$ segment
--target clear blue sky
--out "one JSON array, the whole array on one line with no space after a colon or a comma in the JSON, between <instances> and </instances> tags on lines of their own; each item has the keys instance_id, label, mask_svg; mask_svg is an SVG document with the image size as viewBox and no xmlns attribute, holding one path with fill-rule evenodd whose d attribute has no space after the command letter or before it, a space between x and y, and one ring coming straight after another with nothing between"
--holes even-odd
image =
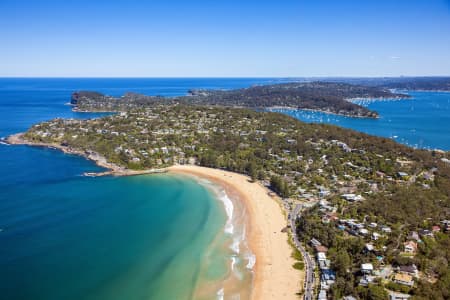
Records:
<instances>
[{"instance_id":1,"label":"clear blue sky","mask_svg":"<svg viewBox=\"0 0 450 300\"><path fill-rule=\"evenodd\" d=\"M276 1L216 0L205 1L157 0L138 1L134 0L70 0L48 1L0 0L0 76L95 77L218 77L356 76L441 75L450 75L450 0L332 0L328 1L280 0Z\"/></svg>"}]
</instances>

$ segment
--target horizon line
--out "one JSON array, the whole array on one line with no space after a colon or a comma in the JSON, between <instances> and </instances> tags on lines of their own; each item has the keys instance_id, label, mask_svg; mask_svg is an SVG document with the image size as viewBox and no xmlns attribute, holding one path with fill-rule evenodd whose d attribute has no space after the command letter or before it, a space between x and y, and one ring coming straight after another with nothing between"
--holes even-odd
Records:
<instances>
[{"instance_id":1,"label":"horizon line","mask_svg":"<svg viewBox=\"0 0 450 300\"><path fill-rule=\"evenodd\" d=\"M316 78L437 78L442 77L440 78L450 77L450 73L449 75L386 75L364 76L353 75L349 76L330 75L324 76L0 76L0 79L293 79Z\"/></svg>"}]
</instances>

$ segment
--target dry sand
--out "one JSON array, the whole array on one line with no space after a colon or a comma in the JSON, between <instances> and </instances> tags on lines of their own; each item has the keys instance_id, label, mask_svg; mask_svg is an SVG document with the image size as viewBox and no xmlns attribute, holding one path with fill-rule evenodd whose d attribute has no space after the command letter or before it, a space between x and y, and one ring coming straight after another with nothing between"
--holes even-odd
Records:
<instances>
[{"instance_id":1,"label":"dry sand","mask_svg":"<svg viewBox=\"0 0 450 300\"><path fill-rule=\"evenodd\" d=\"M280 205L279 198L269 196L269 191L260 184L251 182L247 176L227 171L196 166L175 166L168 168L168 172L189 174L205 178L233 191L245 205L249 213L248 233L247 238L252 251L256 256L255 275L251 299L259 300L272 299L282 300L299 299L297 293L301 290L304 272L296 270L292 267L295 261L291 256L292 249L288 242L288 234L280 232L286 226L287 222Z\"/></svg>"}]
</instances>

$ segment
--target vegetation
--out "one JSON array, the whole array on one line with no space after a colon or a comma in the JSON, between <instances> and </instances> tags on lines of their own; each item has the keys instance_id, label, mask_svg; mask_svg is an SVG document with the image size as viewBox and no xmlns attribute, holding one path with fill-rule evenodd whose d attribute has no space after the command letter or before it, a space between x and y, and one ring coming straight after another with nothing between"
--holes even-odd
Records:
<instances>
[{"instance_id":1,"label":"vegetation","mask_svg":"<svg viewBox=\"0 0 450 300\"><path fill-rule=\"evenodd\" d=\"M293 268L297 269L298 270L304 270L304 262L296 262L295 264L294 262Z\"/></svg>"}]
</instances>

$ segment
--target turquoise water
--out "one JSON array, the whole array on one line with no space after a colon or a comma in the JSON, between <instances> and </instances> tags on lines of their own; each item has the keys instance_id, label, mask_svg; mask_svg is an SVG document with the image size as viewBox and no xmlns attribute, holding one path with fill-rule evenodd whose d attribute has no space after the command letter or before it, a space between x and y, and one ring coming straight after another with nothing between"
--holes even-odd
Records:
<instances>
[{"instance_id":1,"label":"turquoise water","mask_svg":"<svg viewBox=\"0 0 450 300\"><path fill-rule=\"evenodd\" d=\"M401 143L418 148L450 150L450 93L440 92L407 92L413 98L396 101L371 101L363 100L355 102L378 112L380 116L380 119L357 118L353 118L303 110L288 110L278 109L273 111L285 113L305 122L324 123L332 124L361 131L369 134L391 138Z\"/></svg>"},{"instance_id":2,"label":"turquoise water","mask_svg":"<svg viewBox=\"0 0 450 300\"><path fill-rule=\"evenodd\" d=\"M217 233L222 230L226 219L220 204L206 188L189 178L176 176L155 175L120 178L74 178L67 180L37 184L25 190L14 190L1 197L2 208L0 219L4 230L1 234L1 266L3 277L0 283L2 299L189 299L194 291L204 256Z\"/></svg>"}]
</instances>

